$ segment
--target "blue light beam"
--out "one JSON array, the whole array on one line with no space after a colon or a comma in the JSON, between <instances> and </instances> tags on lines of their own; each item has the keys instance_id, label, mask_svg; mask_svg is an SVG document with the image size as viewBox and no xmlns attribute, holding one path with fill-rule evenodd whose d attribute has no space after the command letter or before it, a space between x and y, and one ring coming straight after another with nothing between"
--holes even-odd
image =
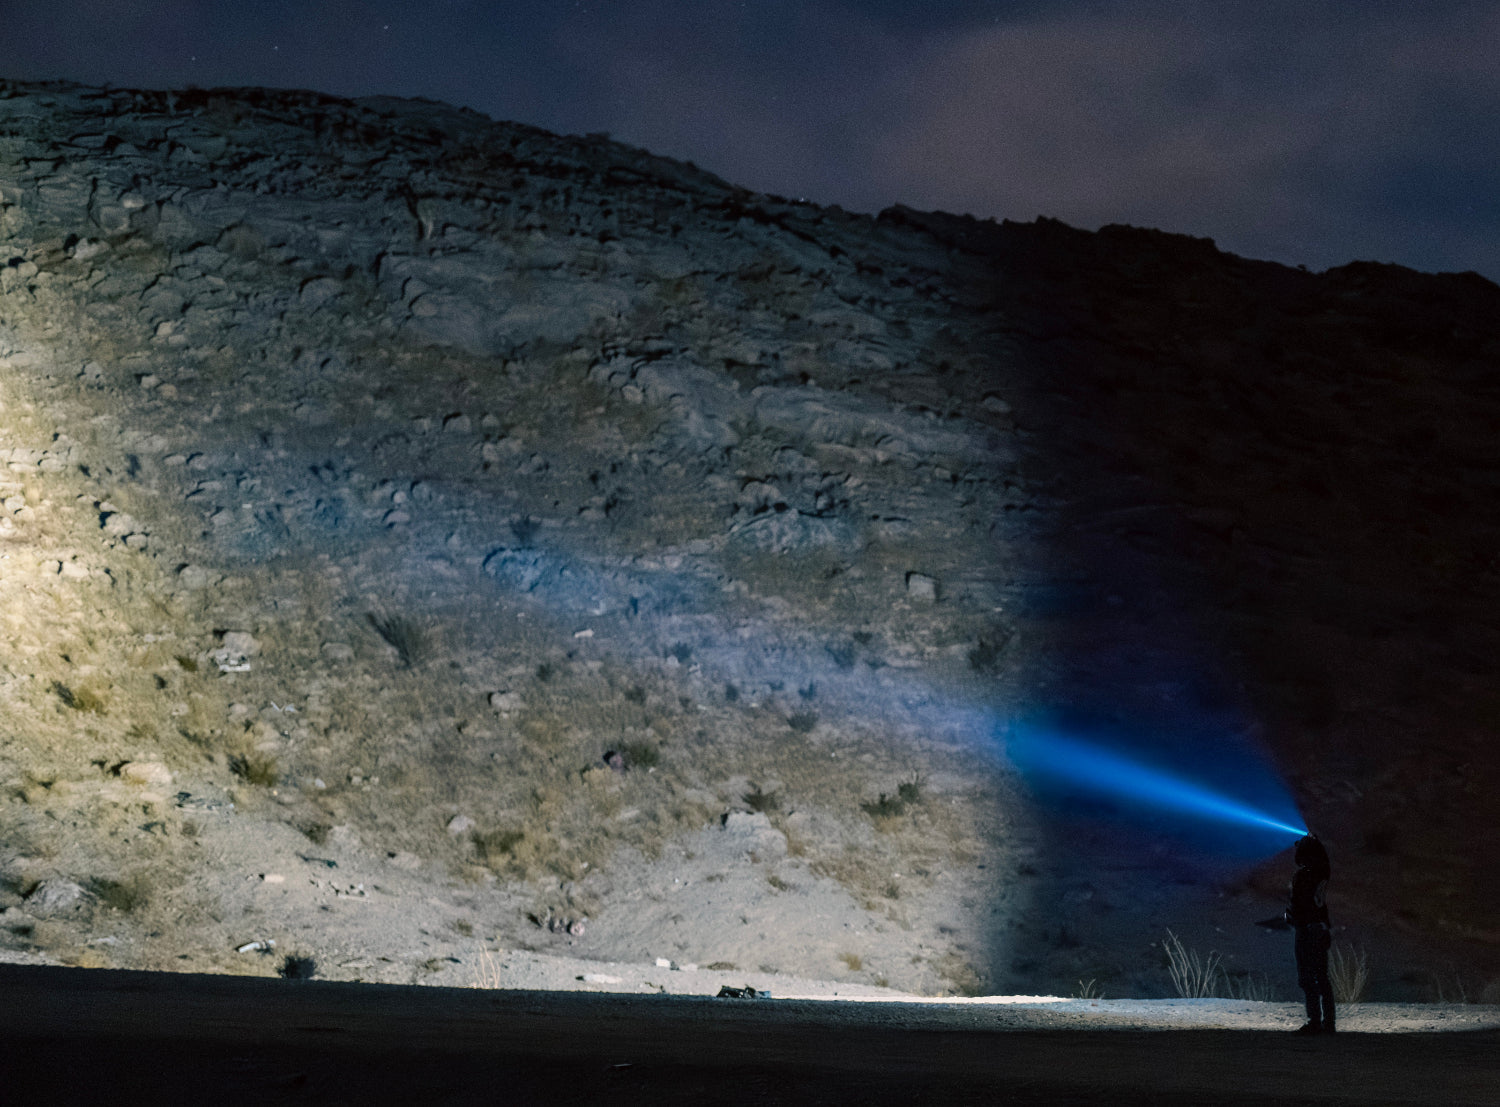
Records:
<instances>
[{"instance_id":1,"label":"blue light beam","mask_svg":"<svg viewBox=\"0 0 1500 1107\"><path fill-rule=\"evenodd\" d=\"M1088 791L1213 820L1280 832L1297 839L1308 833L1306 829L1250 805L1157 768L1142 764L1112 751L1051 731L1028 729L1013 733L1006 746L1011 760L1023 774L1069 782Z\"/></svg>"}]
</instances>

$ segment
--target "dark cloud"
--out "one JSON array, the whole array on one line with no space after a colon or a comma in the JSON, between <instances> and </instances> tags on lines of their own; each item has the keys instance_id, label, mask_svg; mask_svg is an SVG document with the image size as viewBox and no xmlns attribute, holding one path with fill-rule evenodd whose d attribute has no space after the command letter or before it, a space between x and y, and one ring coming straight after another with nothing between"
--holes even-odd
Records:
<instances>
[{"instance_id":1,"label":"dark cloud","mask_svg":"<svg viewBox=\"0 0 1500 1107\"><path fill-rule=\"evenodd\" d=\"M208 0L3 0L0 74L151 86L253 84L311 87L349 96L375 92L433 97L561 131L604 131L667 155L686 158L751 187L873 211L892 202L1022 219L1045 213L1084 226L1128 222L1211 236L1234 251L1321 267L1360 257L1438 269L1472 268L1500 277L1500 214L1495 209L1500 121L1500 9L1492 2L1257 4L963 0L848 2L829 0L646 0L634 3L344 0L219 3Z\"/></svg>"}]
</instances>

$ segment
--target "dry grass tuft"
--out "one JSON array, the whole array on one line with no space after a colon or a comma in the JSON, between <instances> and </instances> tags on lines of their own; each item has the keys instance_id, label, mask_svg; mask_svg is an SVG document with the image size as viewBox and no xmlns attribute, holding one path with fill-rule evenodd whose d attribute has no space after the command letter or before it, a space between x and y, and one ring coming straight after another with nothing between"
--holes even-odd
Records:
<instances>
[{"instance_id":1,"label":"dry grass tuft","mask_svg":"<svg viewBox=\"0 0 1500 1107\"><path fill-rule=\"evenodd\" d=\"M494 990L500 988L501 984L500 964L493 952L487 949L481 949L476 960L474 972L475 980L470 984L471 988Z\"/></svg>"},{"instance_id":2,"label":"dry grass tuft","mask_svg":"<svg viewBox=\"0 0 1500 1107\"><path fill-rule=\"evenodd\" d=\"M900 783L894 796L881 792L877 800L860 804L861 809L868 815L876 819L887 819L899 817L912 807L921 802L923 782L920 776Z\"/></svg>"},{"instance_id":3,"label":"dry grass tuft","mask_svg":"<svg viewBox=\"0 0 1500 1107\"><path fill-rule=\"evenodd\" d=\"M274 786L279 781L279 768L275 756L252 750L230 756L228 766L231 772L248 783L268 787Z\"/></svg>"},{"instance_id":4,"label":"dry grass tuft","mask_svg":"<svg viewBox=\"0 0 1500 1107\"><path fill-rule=\"evenodd\" d=\"M134 912L143 907L149 901L151 894L149 880L142 874L138 873L118 880L107 878L96 878L90 882L89 889L101 904L122 913Z\"/></svg>"},{"instance_id":5,"label":"dry grass tuft","mask_svg":"<svg viewBox=\"0 0 1500 1107\"><path fill-rule=\"evenodd\" d=\"M105 704L102 698L87 689L74 689L60 681L53 681L51 688L65 706L75 710L102 715L106 713Z\"/></svg>"},{"instance_id":6,"label":"dry grass tuft","mask_svg":"<svg viewBox=\"0 0 1500 1107\"><path fill-rule=\"evenodd\" d=\"M404 666L409 668L425 660L431 652L430 637L424 628L414 620L405 616L374 613L367 613L367 619L370 625L384 641L396 651L398 658Z\"/></svg>"},{"instance_id":7,"label":"dry grass tuft","mask_svg":"<svg viewBox=\"0 0 1500 1107\"><path fill-rule=\"evenodd\" d=\"M1174 933L1168 930L1166 940L1162 944L1168 959L1168 971L1177 994L1184 998L1205 998L1217 996L1219 989L1221 973L1219 954L1211 952L1205 960L1194 950L1187 950Z\"/></svg>"},{"instance_id":8,"label":"dry grass tuft","mask_svg":"<svg viewBox=\"0 0 1500 1107\"><path fill-rule=\"evenodd\" d=\"M1361 948L1334 945L1329 954L1329 976L1336 1004L1351 1004L1360 1002L1368 984L1369 974L1366 952Z\"/></svg>"}]
</instances>

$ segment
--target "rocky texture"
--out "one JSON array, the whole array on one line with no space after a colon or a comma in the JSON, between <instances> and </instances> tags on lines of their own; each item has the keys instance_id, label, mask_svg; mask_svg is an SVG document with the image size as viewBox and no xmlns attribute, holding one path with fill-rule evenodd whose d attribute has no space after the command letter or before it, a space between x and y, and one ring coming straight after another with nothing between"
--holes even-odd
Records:
<instances>
[{"instance_id":1,"label":"rocky texture","mask_svg":"<svg viewBox=\"0 0 1500 1107\"><path fill-rule=\"evenodd\" d=\"M270 961L232 951L259 939L303 945L326 973L372 980L468 980L479 942L613 960L667 959L938 991L1053 991L1098 978L1110 993L1160 994L1164 927L1290 989L1284 949L1247 926L1275 910L1286 867L1209 863L1190 848L1061 819L1031 801L1002 758L1005 728L1041 709L1180 721L1267 748L1336 854L1336 915L1392 997L1481 986L1499 968L1486 891L1500 875L1495 676L1498 289L1481 279L1358 264L1317 275L1221 255L1211 243L1148 231L986 223L895 208L874 219L742 191L703 172L598 138L564 138L429 103L248 90L154 93L0 84L0 646L3 940L83 963L271 972ZM71 906L27 913L39 890L71 886Z\"/></svg>"}]
</instances>

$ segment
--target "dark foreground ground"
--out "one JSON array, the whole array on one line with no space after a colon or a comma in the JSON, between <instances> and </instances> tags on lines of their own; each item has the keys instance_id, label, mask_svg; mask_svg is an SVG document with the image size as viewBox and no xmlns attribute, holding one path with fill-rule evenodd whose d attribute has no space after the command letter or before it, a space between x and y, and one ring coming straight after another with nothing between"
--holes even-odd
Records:
<instances>
[{"instance_id":1,"label":"dark foreground ground","mask_svg":"<svg viewBox=\"0 0 1500 1107\"><path fill-rule=\"evenodd\" d=\"M995 1009L800 1001L462 990L0 965L0 1103L163 1103L456 1104L890 1103L1150 1104L1500 1104L1500 1033L1345 1034L1335 1039L1305 1039L1278 1032L1188 1031L1042 1031L1009 1029Z\"/></svg>"}]
</instances>

